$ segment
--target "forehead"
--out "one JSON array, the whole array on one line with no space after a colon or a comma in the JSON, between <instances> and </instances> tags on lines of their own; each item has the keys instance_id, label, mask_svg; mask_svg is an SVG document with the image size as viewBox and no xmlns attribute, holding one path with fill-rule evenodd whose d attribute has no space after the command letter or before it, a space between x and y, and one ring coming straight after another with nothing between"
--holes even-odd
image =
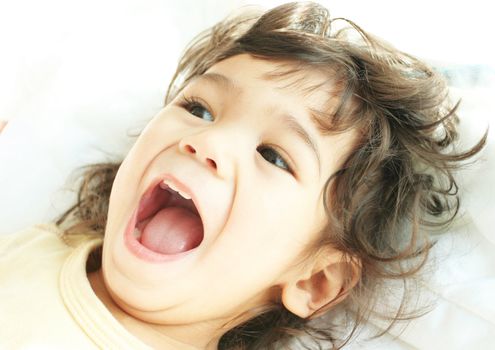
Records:
<instances>
[{"instance_id":1,"label":"forehead","mask_svg":"<svg viewBox=\"0 0 495 350\"><path fill-rule=\"evenodd\" d=\"M336 99L335 85L332 80L330 74L325 74L300 62L294 62L275 60L262 59L256 58L248 54L240 54L218 62L205 72L206 76L209 73L217 73L229 77L229 81L223 79L217 79L216 83L220 83L226 89L241 94L245 88L254 87L258 88L262 85L275 90L281 95L286 95L291 98L295 97L303 100L307 108L318 110L327 110L335 105ZM197 77L201 80L202 76Z\"/></svg>"}]
</instances>

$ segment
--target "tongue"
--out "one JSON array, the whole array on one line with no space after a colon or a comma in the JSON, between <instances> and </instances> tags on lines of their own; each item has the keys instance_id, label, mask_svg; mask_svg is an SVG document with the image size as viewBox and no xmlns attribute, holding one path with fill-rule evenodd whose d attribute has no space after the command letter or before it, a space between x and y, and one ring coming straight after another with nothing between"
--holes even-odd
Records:
<instances>
[{"instance_id":1,"label":"tongue","mask_svg":"<svg viewBox=\"0 0 495 350\"><path fill-rule=\"evenodd\" d=\"M141 244L149 249L162 254L175 254L187 251L199 245L203 237L203 230L202 223L199 217L183 207L168 207L159 211L149 222L145 227L142 233Z\"/></svg>"}]
</instances>

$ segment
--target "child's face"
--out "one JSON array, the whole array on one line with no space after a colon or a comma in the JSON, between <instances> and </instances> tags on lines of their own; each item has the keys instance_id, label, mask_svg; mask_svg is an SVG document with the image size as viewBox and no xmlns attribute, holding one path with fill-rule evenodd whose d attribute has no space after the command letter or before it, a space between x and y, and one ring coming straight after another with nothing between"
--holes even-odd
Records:
<instances>
[{"instance_id":1,"label":"child's face","mask_svg":"<svg viewBox=\"0 0 495 350\"><path fill-rule=\"evenodd\" d=\"M292 75L286 80L265 79L261 76L277 68L276 63L255 59L248 55L239 55L217 63L205 73L208 78L200 77L184 88L183 93L200 101L204 107L183 108L180 95L156 115L146 127L120 167L112 189L103 253L103 272L107 287L118 304L135 318L165 324L191 323L223 317L227 319L274 296L271 292L291 281L298 273L297 263L307 244L313 241L326 221L322 200L324 184L328 177L340 167L354 140L353 133L325 136L319 134L308 113L309 108L321 108L328 98L326 93L318 92L305 96L293 88L284 86L300 77ZM172 262L153 263L140 259L131 253L124 243L124 230L142 195L154 179L166 173L172 174L191 189L197 200L204 227L204 238L200 245L184 258ZM283 120L289 113L313 140L318 156L299 133L290 130L290 123ZM320 83L326 78L316 74L309 76L308 84ZM290 162L294 175L287 171L284 159ZM226 79L233 82L238 90L231 90Z\"/></svg>"}]
</instances>

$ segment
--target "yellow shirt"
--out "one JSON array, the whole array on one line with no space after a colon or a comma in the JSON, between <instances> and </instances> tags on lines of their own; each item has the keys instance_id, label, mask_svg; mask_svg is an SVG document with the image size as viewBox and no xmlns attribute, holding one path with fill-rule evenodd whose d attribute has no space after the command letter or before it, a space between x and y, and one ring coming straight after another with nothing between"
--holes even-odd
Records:
<instances>
[{"instance_id":1,"label":"yellow shirt","mask_svg":"<svg viewBox=\"0 0 495 350\"><path fill-rule=\"evenodd\" d=\"M102 244L102 238L83 238L75 248L68 245L60 239L62 231L54 224L38 224L16 233L0 237L0 349L144 349L152 349L130 333L118 322L94 293L86 274L86 262L90 252Z\"/></svg>"}]
</instances>

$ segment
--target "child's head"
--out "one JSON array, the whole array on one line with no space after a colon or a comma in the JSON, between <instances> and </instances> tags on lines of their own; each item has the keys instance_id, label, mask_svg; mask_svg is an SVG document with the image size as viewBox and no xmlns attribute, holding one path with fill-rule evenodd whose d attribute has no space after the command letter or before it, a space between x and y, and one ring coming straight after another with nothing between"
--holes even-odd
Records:
<instances>
[{"instance_id":1,"label":"child's head","mask_svg":"<svg viewBox=\"0 0 495 350\"><path fill-rule=\"evenodd\" d=\"M148 123L122 164L97 166L87 173L88 182L81 188L82 198L90 198L88 191L98 191L101 196L92 207L82 200L75 215L93 229L104 231L102 270L108 288L118 305L132 316L151 323L172 325L204 322L212 335L218 338L234 326L239 326L223 337L221 344L256 341L265 346L297 329L312 329L308 322L338 305L354 312L356 326L372 312L383 281L394 278L405 279L421 267L431 244L418 226L447 211L456 212L455 182L450 170L481 148L484 140L467 153L445 154L455 137L455 110L446 105L447 91L442 79L425 64L388 46L352 24L354 37L347 31L333 28L340 22L331 20L327 11L314 3L284 5L262 15L252 13L227 20L199 35L184 54L167 94L165 107ZM141 224L140 246L170 254L195 248L178 260L160 263L146 261L132 254L123 235L145 192L166 174L174 187L183 183L192 196L202 222L176 209L136 217L138 222L150 218L155 230ZM168 194L155 200L169 201ZM108 218L105 209L109 199Z\"/></svg>"}]
</instances>

